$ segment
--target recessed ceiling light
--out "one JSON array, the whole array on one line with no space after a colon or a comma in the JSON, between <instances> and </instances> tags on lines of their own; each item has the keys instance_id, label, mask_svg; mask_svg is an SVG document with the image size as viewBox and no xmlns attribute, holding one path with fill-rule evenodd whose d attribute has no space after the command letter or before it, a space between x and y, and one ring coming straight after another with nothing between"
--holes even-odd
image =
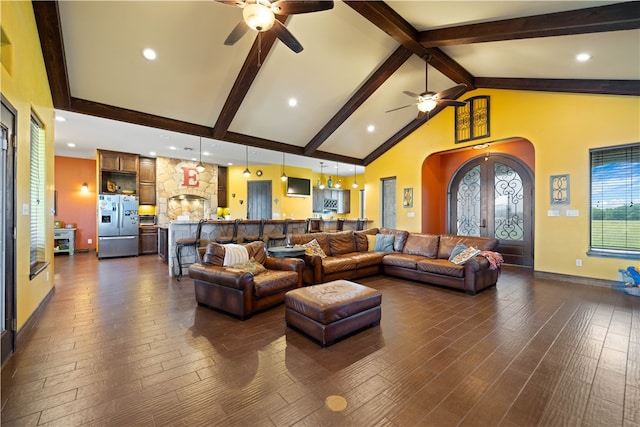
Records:
<instances>
[{"instance_id":1,"label":"recessed ceiling light","mask_svg":"<svg viewBox=\"0 0 640 427\"><path fill-rule=\"evenodd\" d=\"M151 151L150 153L149 151L149 155L154 156L156 156L156 152Z\"/></svg>"},{"instance_id":2,"label":"recessed ceiling light","mask_svg":"<svg viewBox=\"0 0 640 427\"><path fill-rule=\"evenodd\" d=\"M375 127L374 125L370 125L367 127L367 131L371 133L375 131Z\"/></svg>"},{"instance_id":3,"label":"recessed ceiling light","mask_svg":"<svg viewBox=\"0 0 640 427\"><path fill-rule=\"evenodd\" d=\"M591 55L588 53L581 53L577 55L576 56L576 60L583 62L587 61L591 59Z\"/></svg>"},{"instance_id":4,"label":"recessed ceiling light","mask_svg":"<svg viewBox=\"0 0 640 427\"><path fill-rule=\"evenodd\" d=\"M228 166L232 166L234 164L232 162L228 162L227 164Z\"/></svg>"},{"instance_id":5,"label":"recessed ceiling light","mask_svg":"<svg viewBox=\"0 0 640 427\"><path fill-rule=\"evenodd\" d=\"M55 118L55 120L61 122L65 122L66 120L66 118L62 116L56 115Z\"/></svg>"},{"instance_id":6,"label":"recessed ceiling light","mask_svg":"<svg viewBox=\"0 0 640 427\"><path fill-rule=\"evenodd\" d=\"M145 48L142 53L145 58L149 60L154 60L157 58L157 54L156 53L153 49L149 48Z\"/></svg>"},{"instance_id":7,"label":"recessed ceiling light","mask_svg":"<svg viewBox=\"0 0 640 427\"><path fill-rule=\"evenodd\" d=\"M297 104L297 100L294 98L290 98L288 101L288 105L291 107L295 107Z\"/></svg>"},{"instance_id":8,"label":"recessed ceiling light","mask_svg":"<svg viewBox=\"0 0 640 427\"><path fill-rule=\"evenodd\" d=\"M207 156L211 155L210 154L208 151L204 151L203 153L202 151L202 155Z\"/></svg>"},{"instance_id":9,"label":"recessed ceiling light","mask_svg":"<svg viewBox=\"0 0 640 427\"><path fill-rule=\"evenodd\" d=\"M170 146L169 149L172 150L176 150L176 147L174 146Z\"/></svg>"},{"instance_id":10,"label":"recessed ceiling light","mask_svg":"<svg viewBox=\"0 0 640 427\"><path fill-rule=\"evenodd\" d=\"M67 146L71 148L77 147L76 146L76 144L74 143L67 143Z\"/></svg>"}]
</instances>

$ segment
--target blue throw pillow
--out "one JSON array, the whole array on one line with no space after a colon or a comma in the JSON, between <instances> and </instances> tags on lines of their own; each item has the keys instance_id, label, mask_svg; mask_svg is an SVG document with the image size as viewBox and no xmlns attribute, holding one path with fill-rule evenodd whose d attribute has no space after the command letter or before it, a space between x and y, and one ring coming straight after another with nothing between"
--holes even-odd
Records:
<instances>
[{"instance_id":1,"label":"blue throw pillow","mask_svg":"<svg viewBox=\"0 0 640 427\"><path fill-rule=\"evenodd\" d=\"M391 234L376 234L376 242L375 246L374 251L379 252L393 252L393 248L394 240L395 236Z\"/></svg>"},{"instance_id":2,"label":"blue throw pillow","mask_svg":"<svg viewBox=\"0 0 640 427\"><path fill-rule=\"evenodd\" d=\"M448 260L450 261L454 260L452 259L467 248L468 247L461 242L458 242L454 248L452 250L450 256Z\"/></svg>"}]
</instances>

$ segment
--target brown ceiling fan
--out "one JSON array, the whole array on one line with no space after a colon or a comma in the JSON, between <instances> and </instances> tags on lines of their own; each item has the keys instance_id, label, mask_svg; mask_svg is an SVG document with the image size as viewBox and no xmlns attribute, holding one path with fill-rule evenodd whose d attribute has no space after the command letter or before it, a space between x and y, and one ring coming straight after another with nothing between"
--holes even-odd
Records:
<instances>
[{"instance_id":1,"label":"brown ceiling fan","mask_svg":"<svg viewBox=\"0 0 640 427\"><path fill-rule=\"evenodd\" d=\"M430 56L424 57L425 63L425 91L419 94L409 91L403 91L404 94L416 99L415 103L410 104L386 111L388 113L416 105L418 109L417 120L422 119L438 106L464 106L467 102L449 98L456 98L466 91L467 85L462 83L437 93L428 90L428 69Z\"/></svg>"},{"instance_id":2,"label":"brown ceiling fan","mask_svg":"<svg viewBox=\"0 0 640 427\"><path fill-rule=\"evenodd\" d=\"M275 15L288 15L315 12L332 9L334 5L333 0L279 0L275 1L265 0L215 0L221 3L238 7L243 9L243 20L239 22L226 39L224 44L229 46L235 44L250 29L262 32L273 30L275 36L279 39L294 52L299 53L304 49L298 41L281 22L275 19Z\"/></svg>"}]
</instances>

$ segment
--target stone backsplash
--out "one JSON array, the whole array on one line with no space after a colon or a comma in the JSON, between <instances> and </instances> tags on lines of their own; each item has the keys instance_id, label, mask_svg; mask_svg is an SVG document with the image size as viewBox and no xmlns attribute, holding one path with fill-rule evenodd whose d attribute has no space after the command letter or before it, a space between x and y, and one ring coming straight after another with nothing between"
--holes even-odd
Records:
<instances>
[{"instance_id":1,"label":"stone backsplash","mask_svg":"<svg viewBox=\"0 0 640 427\"><path fill-rule=\"evenodd\" d=\"M218 204L218 165L204 163L205 170L199 174L195 168L196 163L192 161L159 157L156 160L156 189L157 203L156 212L158 224L166 224L170 221L177 220L179 216L189 215L189 221L197 221L202 218L208 218L215 217Z\"/></svg>"}]
</instances>

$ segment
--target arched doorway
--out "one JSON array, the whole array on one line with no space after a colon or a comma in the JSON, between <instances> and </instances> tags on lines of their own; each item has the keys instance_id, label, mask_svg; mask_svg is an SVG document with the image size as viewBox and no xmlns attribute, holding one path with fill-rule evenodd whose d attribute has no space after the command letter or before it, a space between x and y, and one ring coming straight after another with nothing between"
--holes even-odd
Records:
<instances>
[{"instance_id":1,"label":"arched doorway","mask_svg":"<svg viewBox=\"0 0 640 427\"><path fill-rule=\"evenodd\" d=\"M495 237L500 240L500 251L507 263L533 267L533 231L534 221L533 174L527 165L514 156L503 154L493 154L489 156L477 156L464 163L453 175L450 181L448 192L448 200L449 209L448 228L450 233L461 235Z\"/></svg>"}]
</instances>

